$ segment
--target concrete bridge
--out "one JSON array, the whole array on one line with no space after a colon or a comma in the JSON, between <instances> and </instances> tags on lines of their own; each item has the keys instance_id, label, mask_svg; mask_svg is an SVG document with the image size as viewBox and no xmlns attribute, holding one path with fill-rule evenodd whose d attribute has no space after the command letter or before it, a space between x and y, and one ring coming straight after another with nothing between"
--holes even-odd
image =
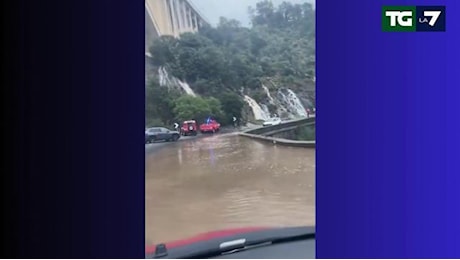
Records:
<instances>
[{"instance_id":1,"label":"concrete bridge","mask_svg":"<svg viewBox=\"0 0 460 260\"><path fill-rule=\"evenodd\" d=\"M315 146L315 141L302 141L287 139L295 130L302 126L315 126L315 117L306 118L287 121L281 124L277 125L262 127L250 130L240 133L240 135L259 140L264 141L270 142L274 144L312 148L316 147Z\"/></svg>"},{"instance_id":2,"label":"concrete bridge","mask_svg":"<svg viewBox=\"0 0 460 260\"><path fill-rule=\"evenodd\" d=\"M178 37L183 33L188 32L196 32L203 26L209 23L191 2L187 0L145 0L145 51L148 56L148 50L154 39L160 36L167 35Z\"/></svg>"},{"instance_id":3,"label":"concrete bridge","mask_svg":"<svg viewBox=\"0 0 460 260\"><path fill-rule=\"evenodd\" d=\"M193 5L189 0L145 0L145 81L146 85L151 75L155 75L155 70L150 61L151 56L149 49L156 38L167 35L175 37L180 37L180 34L188 32L194 33L200 30L205 25L209 25L209 23L199 11Z\"/></svg>"}]
</instances>

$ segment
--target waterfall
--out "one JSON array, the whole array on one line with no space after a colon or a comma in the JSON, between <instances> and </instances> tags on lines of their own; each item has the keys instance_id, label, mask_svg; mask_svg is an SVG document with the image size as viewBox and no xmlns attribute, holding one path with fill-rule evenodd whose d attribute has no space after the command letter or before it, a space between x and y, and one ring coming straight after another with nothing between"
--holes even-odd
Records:
<instances>
[{"instance_id":1,"label":"waterfall","mask_svg":"<svg viewBox=\"0 0 460 260\"><path fill-rule=\"evenodd\" d=\"M183 82L178 79L174 77L170 78L168 73L164 67L160 67L158 70L159 78L159 83L161 86L174 87L172 86L180 87L187 95L196 96L194 92L186 82Z\"/></svg>"},{"instance_id":2,"label":"waterfall","mask_svg":"<svg viewBox=\"0 0 460 260\"><path fill-rule=\"evenodd\" d=\"M278 95L283 102L287 105L291 113L293 113L299 116L306 117L307 117L306 109L305 109L300 100L294 92L290 89L286 89L287 95L282 92L282 90L278 90Z\"/></svg>"},{"instance_id":3,"label":"waterfall","mask_svg":"<svg viewBox=\"0 0 460 260\"><path fill-rule=\"evenodd\" d=\"M170 80L166 71L163 67L160 67L158 70L159 78L159 82L160 86L167 86L171 84Z\"/></svg>"},{"instance_id":4,"label":"waterfall","mask_svg":"<svg viewBox=\"0 0 460 260\"><path fill-rule=\"evenodd\" d=\"M289 118L293 118L297 116L298 116L296 110L292 109L292 105L290 104L289 99L282 91L283 90L278 90L278 95L273 98L270 93L268 89L265 85L262 85L262 87L267 94L270 100L270 103L275 104L277 108L277 111L278 115L284 115L282 114L288 115ZM277 88L277 84L272 80L274 79L269 79L269 83L270 83L276 88Z\"/></svg>"},{"instance_id":5,"label":"waterfall","mask_svg":"<svg viewBox=\"0 0 460 260\"><path fill-rule=\"evenodd\" d=\"M260 105L262 109L266 115L270 115L271 114L269 110L267 105L263 104Z\"/></svg>"},{"instance_id":6,"label":"waterfall","mask_svg":"<svg viewBox=\"0 0 460 260\"><path fill-rule=\"evenodd\" d=\"M186 94L196 97L196 95L193 90L192 90L188 84L188 83L180 81L179 79L178 82L178 83L181 88L186 92Z\"/></svg>"},{"instance_id":7,"label":"waterfall","mask_svg":"<svg viewBox=\"0 0 460 260\"><path fill-rule=\"evenodd\" d=\"M269 114L267 114L255 100L250 97L246 95L244 95L244 99L248 104L251 108L253 112L255 120L267 120L269 117L270 119Z\"/></svg>"},{"instance_id":8,"label":"waterfall","mask_svg":"<svg viewBox=\"0 0 460 260\"><path fill-rule=\"evenodd\" d=\"M269 99L271 104L274 104L274 100L270 93L269 89L263 84L262 83L262 88L263 88L266 94Z\"/></svg>"}]
</instances>

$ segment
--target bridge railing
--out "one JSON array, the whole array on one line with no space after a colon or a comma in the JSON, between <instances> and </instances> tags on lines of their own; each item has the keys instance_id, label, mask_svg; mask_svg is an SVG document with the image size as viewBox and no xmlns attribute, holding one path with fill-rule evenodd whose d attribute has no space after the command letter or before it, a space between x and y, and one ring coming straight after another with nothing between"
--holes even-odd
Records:
<instances>
[{"instance_id":1,"label":"bridge railing","mask_svg":"<svg viewBox=\"0 0 460 260\"><path fill-rule=\"evenodd\" d=\"M312 118L307 118L295 120L288 121L277 125L267 126L249 130L244 132L248 134L259 135L263 135L272 132L278 132L278 130L281 130L285 128L292 129L292 127L298 126L302 125L315 124L315 117L310 117Z\"/></svg>"},{"instance_id":2,"label":"bridge railing","mask_svg":"<svg viewBox=\"0 0 460 260\"><path fill-rule=\"evenodd\" d=\"M262 127L242 132L239 135L258 140L272 143L276 145L277 144L289 146L301 147L308 148L315 148L316 142L314 141L304 141L292 140L281 138L277 138L266 135L268 134L283 131L283 129L292 129L299 126L304 125L315 125L315 117L307 118L298 120L294 120L283 123L278 125Z\"/></svg>"},{"instance_id":3,"label":"bridge railing","mask_svg":"<svg viewBox=\"0 0 460 260\"><path fill-rule=\"evenodd\" d=\"M312 118L307 118L295 120L288 121L281 124L277 125L262 127L245 131L239 134L246 137L276 144L291 146L310 148L315 148L316 141L306 141L290 140L282 138L278 138L267 136L268 134L283 131L283 129L292 129L299 126L304 125L315 125L315 117L310 117Z\"/></svg>"}]
</instances>

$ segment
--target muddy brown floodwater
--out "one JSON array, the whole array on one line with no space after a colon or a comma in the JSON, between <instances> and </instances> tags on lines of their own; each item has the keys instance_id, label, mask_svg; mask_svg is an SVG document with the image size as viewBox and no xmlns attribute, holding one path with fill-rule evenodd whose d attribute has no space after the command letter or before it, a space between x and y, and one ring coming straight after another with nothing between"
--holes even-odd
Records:
<instances>
[{"instance_id":1,"label":"muddy brown floodwater","mask_svg":"<svg viewBox=\"0 0 460 260\"><path fill-rule=\"evenodd\" d=\"M315 224L315 149L295 148L270 145L232 134L227 135L216 135L194 140L189 140L166 145L154 153L146 155L146 199L145 203L146 221L146 243L157 243L186 238L200 233L228 228L254 226L294 226Z\"/></svg>"}]
</instances>

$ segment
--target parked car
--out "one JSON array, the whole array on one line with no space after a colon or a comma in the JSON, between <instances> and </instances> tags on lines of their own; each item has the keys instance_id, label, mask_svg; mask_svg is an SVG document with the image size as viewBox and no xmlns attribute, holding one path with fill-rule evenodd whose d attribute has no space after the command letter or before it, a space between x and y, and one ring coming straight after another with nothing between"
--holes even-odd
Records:
<instances>
[{"instance_id":1,"label":"parked car","mask_svg":"<svg viewBox=\"0 0 460 260\"><path fill-rule=\"evenodd\" d=\"M269 119L263 123L263 126L269 126L278 125L282 123L282 120L278 117L274 117Z\"/></svg>"},{"instance_id":2,"label":"parked car","mask_svg":"<svg viewBox=\"0 0 460 260\"><path fill-rule=\"evenodd\" d=\"M176 131L170 130L166 128L162 127L151 127L153 128L148 128L145 133L145 143L150 143L163 140L164 141L177 141L180 137L180 133Z\"/></svg>"},{"instance_id":3,"label":"parked car","mask_svg":"<svg viewBox=\"0 0 460 260\"><path fill-rule=\"evenodd\" d=\"M184 121L180 130L180 134L185 136L190 135L197 135L197 125L195 120L187 120L189 121Z\"/></svg>"},{"instance_id":4,"label":"parked car","mask_svg":"<svg viewBox=\"0 0 460 260\"><path fill-rule=\"evenodd\" d=\"M208 120L208 121L200 125L200 132L203 133L210 133L210 132L214 133L219 131L220 129L220 123L219 123L215 120Z\"/></svg>"}]
</instances>

